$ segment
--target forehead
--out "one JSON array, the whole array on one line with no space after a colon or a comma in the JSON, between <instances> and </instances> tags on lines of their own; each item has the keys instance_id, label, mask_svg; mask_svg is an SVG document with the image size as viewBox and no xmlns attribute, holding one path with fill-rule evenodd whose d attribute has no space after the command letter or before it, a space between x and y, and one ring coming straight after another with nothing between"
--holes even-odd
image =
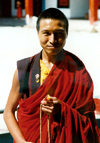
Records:
<instances>
[{"instance_id":1,"label":"forehead","mask_svg":"<svg viewBox=\"0 0 100 143\"><path fill-rule=\"evenodd\" d=\"M53 29L51 30L57 29L61 29L65 30L65 25L63 21L54 19L42 19L41 18L40 23L39 29L42 30L40 29L45 30L46 30Z\"/></svg>"}]
</instances>

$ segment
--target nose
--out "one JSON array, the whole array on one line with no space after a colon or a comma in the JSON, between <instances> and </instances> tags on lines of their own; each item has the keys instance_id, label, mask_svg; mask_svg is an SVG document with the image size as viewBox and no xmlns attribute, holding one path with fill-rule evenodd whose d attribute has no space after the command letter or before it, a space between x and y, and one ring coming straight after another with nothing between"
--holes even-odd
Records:
<instances>
[{"instance_id":1,"label":"nose","mask_svg":"<svg viewBox=\"0 0 100 143\"><path fill-rule=\"evenodd\" d=\"M55 35L56 34L51 34L49 38L49 42L53 44L54 43L57 41Z\"/></svg>"}]
</instances>

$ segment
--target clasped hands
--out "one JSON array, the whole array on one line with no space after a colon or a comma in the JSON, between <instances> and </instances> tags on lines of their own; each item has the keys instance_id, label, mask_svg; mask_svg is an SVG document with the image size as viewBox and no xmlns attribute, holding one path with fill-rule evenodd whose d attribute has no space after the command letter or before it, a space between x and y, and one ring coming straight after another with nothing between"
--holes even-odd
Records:
<instances>
[{"instance_id":1,"label":"clasped hands","mask_svg":"<svg viewBox=\"0 0 100 143\"><path fill-rule=\"evenodd\" d=\"M50 114L57 114L58 113L61 106L61 104L60 100L55 97L49 96L51 95L47 95L41 102L41 110L49 115Z\"/></svg>"},{"instance_id":2,"label":"clasped hands","mask_svg":"<svg viewBox=\"0 0 100 143\"><path fill-rule=\"evenodd\" d=\"M47 95L41 102L41 110L46 113L47 113L47 115L53 114L57 114L59 111L61 107L61 103L60 100L55 97L53 97L49 95ZM27 143L33 143L31 142L24 142Z\"/></svg>"}]
</instances>

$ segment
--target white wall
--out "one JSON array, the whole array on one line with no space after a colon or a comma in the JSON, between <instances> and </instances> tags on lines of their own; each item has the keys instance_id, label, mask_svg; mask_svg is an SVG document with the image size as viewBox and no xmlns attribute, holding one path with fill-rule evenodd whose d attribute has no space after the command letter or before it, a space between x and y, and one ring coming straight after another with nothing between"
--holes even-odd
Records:
<instances>
[{"instance_id":1,"label":"white wall","mask_svg":"<svg viewBox=\"0 0 100 143\"><path fill-rule=\"evenodd\" d=\"M89 0L70 0L71 16L71 18L79 18L84 17L85 14L88 13L89 5Z\"/></svg>"},{"instance_id":2,"label":"white wall","mask_svg":"<svg viewBox=\"0 0 100 143\"><path fill-rule=\"evenodd\" d=\"M17 14L17 10L15 8L15 0L12 0L12 4L11 2L12 8L12 16L16 16ZM23 8L22 12L22 16L25 16L25 10Z\"/></svg>"},{"instance_id":3,"label":"white wall","mask_svg":"<svg viewBox=\"0 0 100 143\"><path fill-rule=\"evenodd\" d=\"M50 7L57 7L57 0L45 0L45 5L46 9Z\"/></svg>"}]
</instances>

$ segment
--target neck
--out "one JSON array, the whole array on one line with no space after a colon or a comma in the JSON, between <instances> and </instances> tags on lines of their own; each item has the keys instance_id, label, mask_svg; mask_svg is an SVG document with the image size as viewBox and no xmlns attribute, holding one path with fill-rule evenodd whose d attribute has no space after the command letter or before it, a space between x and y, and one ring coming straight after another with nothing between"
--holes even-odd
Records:
<instances>
[{"instance_id":1,"label":"neck","mask_svg":"<svg viewBox=\"0 0 100 143\"><path fill-rule=\"evenodd\" d=\"M43 50L42 53L42 60L49 69L50 71L51 69L52 68L54 63L55 63L55 57L53 56L48 56Z\"/></svg>"},{"instance_id":2,"label":"neck","mask_svg":"<svg viewBox=\"0 0 100 143\"><path fill-rule=\"evenodd\" d=\"M53 63L54 65L56 58L55 60L55 56L54 55L50 56L43 51L42 54L42 60L47 61L49 63Z\"/></svg>"},{"instance_id":3,"label":"neck","mask_svg":"<svg viewBox=\"0 0 100 143\"><path fill-rule=\"evenodd\" d=\"M50 55L50 56L46 53L43 51L42 52L42 59L46 66L50 69L52 68L52 67L55 63L56 62L60 60L61 58L62 60L63 53L62 55L63 52L62 51L56 55Z\"/></svg>"}]
</instances>

